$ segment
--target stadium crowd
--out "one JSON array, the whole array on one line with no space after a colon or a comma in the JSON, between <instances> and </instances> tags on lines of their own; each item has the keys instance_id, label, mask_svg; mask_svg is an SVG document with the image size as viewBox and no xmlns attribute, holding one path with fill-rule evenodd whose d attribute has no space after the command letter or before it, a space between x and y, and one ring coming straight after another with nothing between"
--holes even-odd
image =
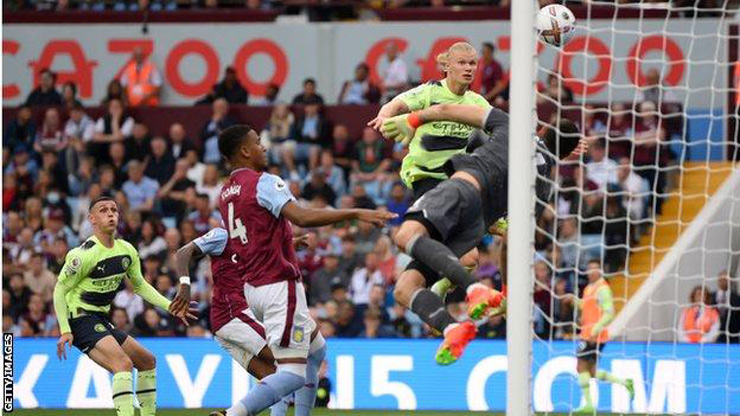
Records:
<instances>
[{"instance_id":1,"label":"stadium crowd","mask_svg":"<svg viewBox=\"0 0 740 416\"><path fill-rule=\"evenodd\" d=\"M3 140L3 330L22 336L57 336L58 329L51 305L52 291L68 250L92 235L85 213L90 200L104 194L115 198L122 210L119 235L139 248L145 278L169 299L175 295L174 255L178 248L222 223L216 206L226 171L218 152L217 135L224 129L239 122L228 109L231 103L271 106L271 115L265 126L257 126L272 163L268 171L285 177L299 203L317 207L378 207L403 215L411 203L409 192L399 180L398 171L407 149L385 140L374 130L366 127L359 137L351 137L346 125L329 123L321 113L325 101L312 78L305 79L303 91L292 99L292 106L280 99L280 86L274 85L264 99L252 100L231 69L199 104L213 108L197 137L175 122L164 136L151 135L149 126L129 114L128 107L156 105L163 81L152 64L135 54L136 71L124 71L123 79L111 81L104 103L107 113L94 121L76 97L76 85L65 83L59 92L53 72L42 71L40 84L6 125ZM608 274L622 269L631 246L662 204L658 197L666 187L665 169L674 161L656 104L671 100L663 94L658 74L648 74L649 84L642 92L637 116L621 104L614 104L608 121L603 110L585 106L580 127L591 143L585 159L561 165L557 177L560 187L537 224L535 274L535 331L542 338L572 338L574 312L561 295L578 291L587 283L582 271L590 259L601 259ZM325 337L434 337L418 317L393 301L393 283L410 259L396 250L391 238L402 220L401 216L383 230L364 223L348 223L316 229L295 230L296 235L308 234L307 246L298 253L312 311ZM120 329L141 336L208 336L210 262L205 258L193 266L194 296L199 303L200 321L187 328L142 301L127 282L113 301L112 322ZM390 46L386 55L388 65L380 86L370 83L366 64L358 64L354 77L345 83L337 102L363 105L388 100L411 85L399 52ZM493 44L482 45L480 92L494 105L506 107L507 83L502 66L495 60ZM501 239L488 236L479 246L480 262L474 274L492 286L501 288L499 256ZM555 74L540 94L542 103L573 99ZM498 316L482 324L480 338L505 338L505 322ZM461 293L447 297L452 316L465 316ZM34 106L45 109L41 120L32 117ZM133 80L148 65L145 80Z\"/></svg>"}]
</instances>

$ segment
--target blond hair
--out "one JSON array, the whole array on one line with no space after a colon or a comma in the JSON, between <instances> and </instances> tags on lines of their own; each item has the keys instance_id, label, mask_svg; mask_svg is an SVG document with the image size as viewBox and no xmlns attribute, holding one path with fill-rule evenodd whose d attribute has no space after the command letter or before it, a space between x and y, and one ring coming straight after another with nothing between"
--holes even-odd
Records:
<instances>
[{"instance_id":1,"label":"blond hair","mask_svg":"<svg viewBox=\"0 0 740 416\"><path fill-rule=\"evenodd\" d=\"M446 72L449 65L450 57L453 52L469 53L472 52L477 54L476 50L473 46L466 42L457 42L449 47L447 51L441 53L436 56L436 61L441 71Z\"/></svg>"}]
</instances>

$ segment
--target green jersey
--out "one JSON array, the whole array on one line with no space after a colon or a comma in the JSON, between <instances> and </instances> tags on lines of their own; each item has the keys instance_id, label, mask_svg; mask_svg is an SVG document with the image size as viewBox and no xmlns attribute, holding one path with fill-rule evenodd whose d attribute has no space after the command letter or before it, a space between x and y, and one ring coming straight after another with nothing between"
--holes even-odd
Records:
<instances>
[{"instance_id":1,"label":"green jersey","mask_svg":"<svg viewBox=\"0 0 740 416\"><path fill-rule=\"evenodd\" d=\"M68 253L54 291L54 304L61 333L70 332L68 320L70 314L74 317L84 311L108 313L112 302L124 278L128 277L136 293L152 304L166 310L169 308L170 301L155 290L144 278L141 271L141 262L137 250L129 243L122 239L115 239L112 249L105 246L93 235L81 245Z\"/></svg>"},{"instance_id":2,"label":"green jersey","mask_svg":"<svg viewBox=\"0 0 740 416\"><path fill-rule=\"evenodd\" d=\"M400 174L403 181L409 188L418 180L426 178L447 179L442 167L449 158L456 154L464 152L474 128L460 123L447 121L436 121L422 125L416 129L415 135L409 146L409 152L403 161ZM481 106L487 108L491 107L484 97L472 91L467 91L462 95L455 94L448 88L445 79L438 81L430 81L397 96L412 111L424 109L437 104L460 104Z\"/></svg>"}]
</instances>

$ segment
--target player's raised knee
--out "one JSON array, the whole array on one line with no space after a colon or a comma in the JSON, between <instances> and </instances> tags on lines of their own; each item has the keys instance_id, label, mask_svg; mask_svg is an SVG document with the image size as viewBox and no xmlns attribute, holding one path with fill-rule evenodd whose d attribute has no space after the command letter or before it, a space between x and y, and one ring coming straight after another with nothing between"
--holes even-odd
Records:
<instances>
[{"instance_id":1,"label":"player's raised knee","mask_svg":"<svg viewBox=\"0 0 740 416\"><path fill-rule=\"evenodd\" d=\"M113 358L112 363L113 373L121 372L131 372L134 367L133 362L128 356L124 354L120 354L120 355Z\"/></svg>"},{"instance_id":2,"label":"player's raised knee","mask_svg":"<svg viewBox=\"0 0 740 416\"><path fill-rule=\"evenodd\" d=\"M156 358L151 352L147 351L138 359L138 364L137 369L142 370L150 370L156 368Z\"/></svg>"}]
</instances>

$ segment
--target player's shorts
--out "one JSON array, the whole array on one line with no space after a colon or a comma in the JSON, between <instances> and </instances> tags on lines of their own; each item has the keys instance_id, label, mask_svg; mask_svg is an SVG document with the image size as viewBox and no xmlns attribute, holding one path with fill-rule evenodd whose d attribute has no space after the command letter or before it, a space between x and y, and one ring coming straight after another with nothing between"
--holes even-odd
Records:
<instances>
[{"instance_id":1,"label":"player's shorts","mask_svg":"<svg viewBox=\"0 0 740 416\"><path fill-rule=\"evenodd\" d=\"M424 194L433 189L443 181L437 178L425 178L416 181L412 183L412 192L413 190L412 202L414 202L423 196Z\"/></svg>"},{"instance_id":2,"label":"player's shorts","mask_svg":"<svg viewBox=\"0 0 740 416\"><path fill-rule=\"evenodd\" d=\"M577 358L589 361L596 361L598 358L606 343L598 343L581 340L578 345L576 354Z\"/></svg>"},{"instance_id":3,"label":"player's shorts","mask_svg":"<svg viewBox=\"0 0 740 416\"><path fill-rule=\"evenodd\" d=\"M410 207L405 215L405 219L415 220L424 224L431 237L440 241L452 250L454 254L460 257L478 245L484 235L485 231L482 216L482 205L480 191L473 185L466 181L458 179L452 179L443 182L425 194Z\"/></svg>"},{"instance_id":4,"label":"player's shorts","mask_svg":"<svg viewBox=\"0 0 740 416\"><path fill-rule=\"evenodd\" d=\"M255 317L264 324L267 343L276 358L307 358L311 341L310 337L316 326L309 313L303 284L295 280L289 280L261 286L252 286L245 283L245 296L248 304Z\"/></svg>"},{"instance_id":5,"label":"player's shorts","mask_svg":"<svg viewBox=\"0 0 740 416\"><path fill-rule=\"evenodd\" d=\"M118 344L122 345L128 337L126 333L116 329L108 319L107 315L102 313L88 313L69 320L70 329L73 336L73 345L86 354L93 349L97 342L109 335L113 336Z\"/></svg>"},{"instance_id":6,"label":"player's shorts","mask_svg":"<svg viewBox=\"0 0 740 416\"><path fill-rule=\"evenodd\" d=\"M224 348L246 371L250 362L266 345L266 336L264 327L256 318L249 308L238 317L233 319L224 325L215 332L215 339L223 349Z\"/></svg>"}]
</instances>

